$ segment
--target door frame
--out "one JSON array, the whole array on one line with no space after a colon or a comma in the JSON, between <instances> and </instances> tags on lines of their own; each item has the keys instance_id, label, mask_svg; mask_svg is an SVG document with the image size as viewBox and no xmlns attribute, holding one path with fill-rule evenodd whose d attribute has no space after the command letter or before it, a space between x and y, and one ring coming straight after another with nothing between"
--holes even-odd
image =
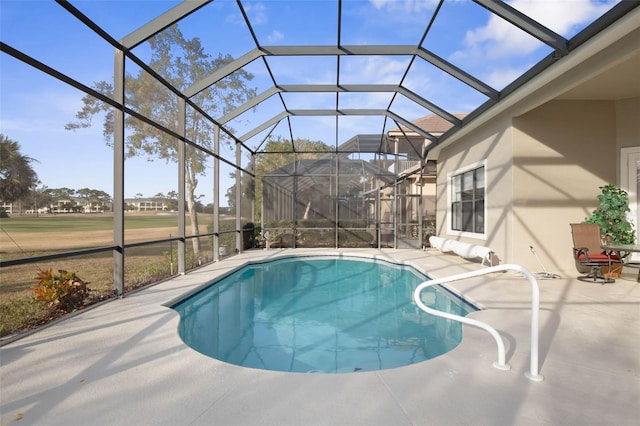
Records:
<instances>
[{"instance_id":1,"label":"door frame","mask_svg":"<svg viewBox=\"0 0 640 426\"><path fill-rule=\"evenodd\" d=\"M640 221L640 210L638 192L640 172L640 146L621 148L620 153L620 188L626 190L629 196L630 218L634 224L636 232L636 244L640 244L640 231L639 227ZM634 262L640 262L640 253L632 253L630 260Z\"/></svg>"}]
</instances>

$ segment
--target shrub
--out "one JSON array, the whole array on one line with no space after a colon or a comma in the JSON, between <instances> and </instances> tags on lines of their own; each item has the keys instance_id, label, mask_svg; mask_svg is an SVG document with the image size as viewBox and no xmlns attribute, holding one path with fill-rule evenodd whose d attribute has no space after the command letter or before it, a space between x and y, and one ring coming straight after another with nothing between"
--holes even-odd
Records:
<instances>
[{"instance_id":1,"label":"shrub","mask_svg":"<svg viewBox=\"0 0 640 426\"><path fill-rule=\"evenodd\" d=\"M338 235L339 247L370 247L372 243L373 237L369 232L365 231L355 231L341 230Z\"/></svg>"},{"instance_id":2,"label":"shrub","mask_svg":"<svg viewBox=\"0 0 640 426\"><path fill-rule=\"evenodd\" d=\"M298 228L327 228L331 229L336 227L336 221L329 219L308 219L304 220L298 220Z\"/></svg>"},{"instance_id":3,"label":"shrub","mask_svg":"<svg viewBox=\"0 0 640 426\"><path fill-rule=\"evenodd\" d=\"M635 230L633 224L629 220L627 215L630 211L628 194L629 193L610 184L600 187L602 193L596 197L601 205L588 217L584 221L588 223L595 223L599 225L604 243L621 244L635 244Z\"/></svg>"},{"instance_id":4,"label":"shrub","mask_svg":"<svg viewBox=\"0 0 640 426\"><path fill-rule=\"evenodd\" d=\"M84 302L89 294L89 289L86 282L79 278L74 271L59 270L56 276L51 268L45 271L40 270L35 278L38 280L38 285L30 287L38 300L46 303L48 307L66 312L70 312L84 306Z\"/></svg>"},{"instance_id":5,"label":"shrub","mask_svg":"<svg viewBox=\"0 0 640 426\"><path fill-rule=\"evenodd\" d=\"M364 220L360 219L340 219L338 226L341 228L366 228L366 224Z\"/></svg>"},{"instance_id":6,"label":"shrub","mask_svg":"<svg viewBox=\"0 0 640 426\"><path fill-rule=\"evenodd\" d=\"M271 244L271 247L276 248L294 248L294 243L295 235L291 233L284 233L276 236Z\"/></svg>"},{"instance_id":7,"label":"shrub","mask_svg":"<svg viewBox=\"0 0 640 426\"><path fill-rule=\"evenodd\" d=\"M301 242L304 247L331 247L335 246L335 230L306 230L301 232Z\"/></svg>"}]
</instances>

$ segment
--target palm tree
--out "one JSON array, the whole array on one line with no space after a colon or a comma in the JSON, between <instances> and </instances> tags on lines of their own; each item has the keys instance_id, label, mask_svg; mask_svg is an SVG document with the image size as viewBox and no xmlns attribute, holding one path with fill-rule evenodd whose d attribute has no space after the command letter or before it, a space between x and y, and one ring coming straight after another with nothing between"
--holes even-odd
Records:
<instances>
[{"instance_id":1,"label":"palm tree","mask_svg":"<svg viewBox=\"0 0 640 426\"><path fill-rule=\"evenodd\" d=\"M0 200L10 204L28 194L31 189L34 188L38 181L37 175L30 163L35 160L21 153L19 143L8 138L8 137L0 133Z\"/></svg>"}]
</instances>

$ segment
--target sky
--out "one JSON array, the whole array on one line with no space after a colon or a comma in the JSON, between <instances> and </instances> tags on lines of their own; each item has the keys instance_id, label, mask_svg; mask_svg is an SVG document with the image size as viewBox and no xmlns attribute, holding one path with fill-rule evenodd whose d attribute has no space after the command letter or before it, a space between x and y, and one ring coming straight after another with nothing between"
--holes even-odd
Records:
<instances>
[{"instance_id":1,"label":"sky","mask_svg":"<svg viewBox=\"0 0 640 426\"><path fill-rule=\"evenodd\" d=\"M90 128L73 131L64 128L81 108L83 93L3 53L0 57L0 133L19 143L24 154L34 159L33 166L42 184L50 188L92 188L113 194L112 151L102 135L102 117L96 115ZM341 45L376 44L414 45L419 42L435 9L435 0L344 0L341 30L337 29L337 1L290 0L242 1L260 45L336 45L339 33ZM551 52L548 47L469 0L445 0L422 46L499 90ZM52 0L0 0L0 38L2 42L89 86L98 81L112 82L113 77L113 48ZM397 56L342 57L338 68L335 58L319 57L268 58L268 66L280 84L313 84L398 83L453 113L469 112L483 103L486 98L424 61L415 61L404 77L411 57ZM179 26L186 38L199 37L206 52L212 55L229 54L236 59L256 47L235 0L216 0L181 21ZM155 17L177 5L177 1L160 0L81 0L70 3L119 40ZM616 2L601 0L515 0L508 3L566 38L570 38L610 8ZM337 145L358 134L383 133L396 125L379 117L342 117L337 131L335 117L294 117L290 122L294 136ZM125 163L125 197L150 196L177 190L177 166L139 156ZM240 136L280 113L284 108L276 95L229 124ZM335 109L335 94L287 93L283 95L289 109ZM386 108L392 99L388 93L341 95L339 108ZM250 83L260 93L274 86L263 60L256 60L245 68L255 76ZM431 113L401 96L394 101L390 110L413 121ZM206 176L198 180L205 204L211 201L212 177ZM148 44L142 44L132 52L145 61L149 58ZM289 139L289 126L283 121L272 133ZM226 177L232 170L226 166L222 176L222 195L233 182ZM253 150L263 141L267 131L246 142ZM223 155L232 160L236 155L225 146Z\"/></svg>"}]
</instances>

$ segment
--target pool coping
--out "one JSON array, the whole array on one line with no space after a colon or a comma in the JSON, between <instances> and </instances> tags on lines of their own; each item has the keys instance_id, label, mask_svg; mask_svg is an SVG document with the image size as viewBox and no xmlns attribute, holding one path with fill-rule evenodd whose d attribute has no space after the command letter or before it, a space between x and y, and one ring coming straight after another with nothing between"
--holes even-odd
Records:
<instances>
[{"instance_id":1,"label":"pool coping","mask_svg":"<svg viewBox=\"0 0 640 426\"><path fill-rule=\"evenodd\" d=\"M422 274L432 279L428 272L417 266L409 262L401 262L388 258L384 258L378 255L372 255L365 253L355 253L341 252L333 254L329 252L320 254L319 253L309 254L297 254L294 252L279 253L276 257L266 259L248 260L240 264L235 268L215 277L215 278L196 287L164 303L164 306L171 308L192 296L208 288L216 282L224 279L242 268L269 263L290 258L322 258L331 257L342 258L365 259L374 261L378 260L398 266L410 267ZM477 310L485 309L482 305L467 299L460 293L444 284L438 285L449 292L455 297L462 299L462 301L473 306Z\"/></svg>"},{"instance_id":2,"label":"pool coping","mask_svg":"<svg viewBox=\"0 0 640 426\"><path fill-rule=\"evenodd\" d=\"M516 284L524 279L508 273L449 284L467 299L482 304L486 309L469 314L495 326L506 340L510 372L490 367L496 356L495 343L484 331L465 326L463 341L454 350L429 361L395 369L334 375L272 372L238 367L205 357L187 347L177 336L178 314L164 304L252 259L263 259L284 254L333 253L379 256L410 264L435 278L482 268L455 256L419 250L367 249L362 250L276 249L268 251L252 250L76 315L0 348L1 425L15 424L239 424L369 425L414 424L637 424L640 404L640 292L634 276L603 287L581 282L572 275L557 280L539 281L541 298L541 372L546 379L538 384L526 379L530 322L529 287Z\"/></svg>"}]
</instances>

